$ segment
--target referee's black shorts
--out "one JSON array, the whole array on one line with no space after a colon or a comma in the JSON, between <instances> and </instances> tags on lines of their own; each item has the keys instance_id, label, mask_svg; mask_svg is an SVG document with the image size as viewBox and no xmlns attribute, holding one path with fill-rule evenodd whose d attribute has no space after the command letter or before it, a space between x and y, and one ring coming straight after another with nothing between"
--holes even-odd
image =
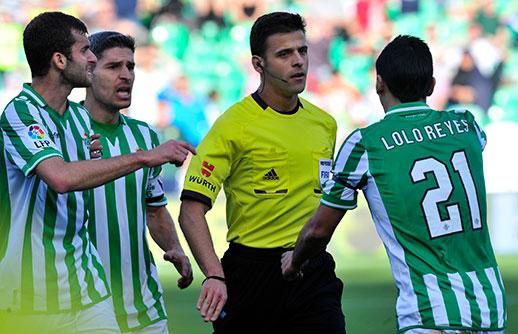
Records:
<instances>
[{"instance_id":1,"label":"referee's black shorts","mask_svg":"<svg viewBox=\"0 0 518 334\"><path fill-rule=\"evenodd\" d=\"M343 287L341 280L337 278L334 271L335 265L333 258L329 253L323 252L311 259L303 269L303 279L287 282L282 277L280 261L281 254L287 250L281 248L271 249L258 249L231 243L222 260L227 285L228 299L218 320L213 323L215 334L322 334L345 334L345 322L343 313L341 309L341 298Z\"/></svg>"}]
</instances>

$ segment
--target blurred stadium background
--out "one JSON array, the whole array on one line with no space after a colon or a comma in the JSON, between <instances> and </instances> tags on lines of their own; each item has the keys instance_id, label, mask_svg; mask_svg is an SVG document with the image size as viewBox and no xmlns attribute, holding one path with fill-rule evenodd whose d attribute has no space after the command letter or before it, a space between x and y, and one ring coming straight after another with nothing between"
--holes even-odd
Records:
<instances>
[{"instance_id":1,"label":"blurred stadium background","mask_svg":"<svg viewBox=\"0 0 518 334\"><path fill-rule=\"evenodd\" d=\"M506 286L509 310L509 334L518 333L518 150L518 1L514 0L283 0L0 0L0 111L21 88L21 83L31 81L22 46L22 29L32 17L45 10L60 10L79 17L86 22L91 33L103 30L117 30L135 37L138 45L136 75L132 105L126 113L156 126L164 138L179 138L197 145L217 117L230 105L257 88L259 79L250 65L248 38L251 25L258 16L269 11L284 10L301 13L306 19L310 59L310 71L304 96L333 115L338 123L338 145L355 127L368 125L384 115L375 93L373 64L380 49L397 34L411 34L423 38L430 46L435 62L436 90L427 102L435 109L462 107L471 110L488 135L488 144L484 154L490 230ZM337 270L345 285L343 301L349 333L393 333L395 328L395 290L383 248L377 237L366 204L362 203L358 209L347 214L329 248L337 261ZM198 294L201 275L194 262L196 282L183 292L176 287L176 275L170 266L162 261L160 252L155 248L156 258L164 285L172 332L180 334L211 333L211 326L203 323L194 307ZM208 216L218 252L221 256L226 248L224 199L220 197ZM178 216L178 191L181 187L183 171L165 165L164 170L173 218ZM78 101L84 97L84 90L74 90L70 99Z\"/></svg>"}]
</instances>

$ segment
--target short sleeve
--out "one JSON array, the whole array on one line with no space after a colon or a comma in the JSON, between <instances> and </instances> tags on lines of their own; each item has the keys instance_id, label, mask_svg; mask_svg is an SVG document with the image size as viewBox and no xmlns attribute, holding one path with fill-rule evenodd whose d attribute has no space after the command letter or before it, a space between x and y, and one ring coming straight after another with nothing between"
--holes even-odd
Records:
<instances>
[{"instance_id":1,"label":"short sleeve","mask_svg":"<svg viewBox=\"0 0 518 334\"><path fill-rule=\"evenodd\" d=\"M22 97L14 100L8 105L0 120L0 124L6 149L12 161L25 175L29 175L36 167L40 162L53 156L62 157L62 155L49 135L49 131L39 116L39 113L36 107L30 104L27 100Z\"/></svg>"},{"instance_id":2,"label":"short sleeve","mask_svg":"<svg viewBox=\"0 0 518 334\"><path fill-rule=\"evenodd\" d=\"M236 137L236 132L239 132L239 127L232 124L224 118L220 118L214 125L200 144L197 149L198 154L193 156L186 174L181 199L190 199L197 200L206 204L210 207L214 203L224 181L228 177L232 162L236 157L235 155L237 142Z\"/></svg>"},{"instance_id":3,"label":"short sleeve","mask_svg":"<svg viewBox=\"0 0 518 334\"><path fill-rule=\"evenodd\" d=\"M333 176L324 184L323 195L321 201L322 204L334 208L347 210L356 208L357 204L357 192L366 184L367 174L369 169L367 152L364 147L362 141L362 136L360 130L356 130L345 140L340 149L334 163L333 170Z\"/></svg>"}]
</instances>

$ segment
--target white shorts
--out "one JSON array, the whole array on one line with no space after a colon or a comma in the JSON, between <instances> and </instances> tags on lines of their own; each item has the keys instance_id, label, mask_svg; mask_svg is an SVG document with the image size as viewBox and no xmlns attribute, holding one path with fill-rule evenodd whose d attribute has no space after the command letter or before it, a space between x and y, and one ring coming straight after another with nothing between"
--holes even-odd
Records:
<instances>
[{"instance_id":1,"label":"white shorts","mask_svg":"<svg viewBox=\"0 0 518 334\"><path fill-rule=\"evenodd\" d=\"M116 320L112 301L111 297L83 310L51 314L26 314L15 312L0 311L0 333L30 333L53 334L88 334L92 333L101 334L111 334L120 333Z\"/></svg>"},{"instance_id":2,"label":"white shorts","mask_svg":"<svg viewBox=\"0 0 518 334\"><path fill-rule=\"evenodd\" d=\"M150 325L134 331L131 331L128 333L133 334L169 334L168 328L168 324L167 319L164 319Z\"/></svg>"},{"instance_id":3,"label":"white shorts","mask_svg":"<svg viewBox=\"0 0 518 334\"><path fill-rule=\"evenodd\" d=\"M443 330L427 329L423 329L420 328L416 329L412 329L405 332L403 333L406 334L505 334L505 331L481 331L459 330Z\"/></svg>"}]
</instances>

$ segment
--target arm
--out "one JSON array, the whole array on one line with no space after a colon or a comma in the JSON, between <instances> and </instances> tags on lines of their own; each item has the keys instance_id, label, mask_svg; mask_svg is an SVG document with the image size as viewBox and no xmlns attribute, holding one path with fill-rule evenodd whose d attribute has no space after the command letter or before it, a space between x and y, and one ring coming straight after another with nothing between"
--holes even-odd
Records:
<instances>
[{"instance_id":1,"label":"arm","mask_svg":"<svg viewBox=\"0 0 518 334\"><path fill-rule=\"evenodd\" d=\"M179 219L180 226L187 240L191 250L200 268L205 276L214 276L225 277L222 266L215 252L205 215L209 208L206 204L192 200L182 200ZM227 291L225 282L214 279L208 279L202 286L199 298L196 305L205 321L215 321L218 317L227 299Z\"/></svg>"},{"instance_id":2,"label":"arm","mask_svg":"<svg viewBox=\"0 0 518 334\"><path fill-rule=\"evenodd\" d=\"M330 240L333 233L339 222L340 222L346 211L332 208L324 205L320 205L317 210L311 218L305 225L301 231L298 237L295 249L291 252L287 252L283 254L281 261L283 275L286 279L291 280L297 277L304 262L308 259L324 249Z\"/></svg>"},{"instance_id":3,"label":"arm","mask_svg":"<svg viewBox=\"0 0 518 334\"><path fill-rule=\"evenodd\" d=\"M182 164L189 152L196 153L196 151L191 145L184 142L170 140L152 150L146 151L138 151L135 153L119 156L107 159L66 162L59 157L51 157L39 163L34 172L51 188L60 193L83 190L95 187L114 180L144 167L154 167L169 162L173 163L178 166Z\"/></svg>"},{"instance_id":4,"label":"arm","mask_svg":"<svg viewBox=\"0 0 518 334\"><path fill-rule=\"evenodd\" d=\"M172 217L165 206L155 207L147 205L146 214L149 231L153 239L165 253L164 256L164 260L171 262L181 276L178 280L178 287L182 289L186 288L192 283L193 277L192 268L188 258L185 254L179 241Z\"/></svg>"}]
</instances>

